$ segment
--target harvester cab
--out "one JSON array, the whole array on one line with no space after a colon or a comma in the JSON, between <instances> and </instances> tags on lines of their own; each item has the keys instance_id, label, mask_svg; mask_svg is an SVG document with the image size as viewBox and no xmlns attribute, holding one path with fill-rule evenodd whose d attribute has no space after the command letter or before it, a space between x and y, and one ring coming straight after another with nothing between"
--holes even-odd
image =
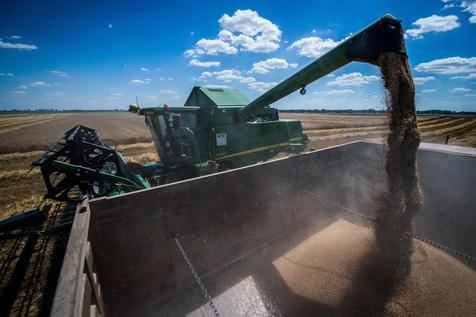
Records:
<instances>
[{"instance_id":1,"label":"harvester cab","mask_svg":"<svg viewBox=\"0 0 476 317\"><path fill-rule=\"evenodd\" d=\"M250 103L248 99L237 90L229 88L194 87L183 107L144 108L139 112L144 115L163 165L167 166L169 171L179 172L181 177L185 176L189 177L215 171L219 169L237 167L267 160L281 151L296 152L303 152L308 138L303 134L300 120L280 120L277 109L263 107L245 119L240 114L240 110Z\"/></svg>"}]
</instances>

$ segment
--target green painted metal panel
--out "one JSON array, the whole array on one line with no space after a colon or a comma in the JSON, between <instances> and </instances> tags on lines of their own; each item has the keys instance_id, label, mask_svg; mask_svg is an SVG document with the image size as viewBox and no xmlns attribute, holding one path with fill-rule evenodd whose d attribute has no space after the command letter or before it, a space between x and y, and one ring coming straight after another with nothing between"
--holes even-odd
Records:
<instances>
[{"instance_id":1,"label":"green painted metal panel","mask_svg":"<svg viewBox=\"0 0 476 317\"><path fill-rule=\"evenodd\" d=\"M235 89L229 88L213 88L201 87L200 90L208 97L213 101L216 106L243 106L247 105L250 101L247 97L245 97L242 93Z\"/></svg>"},{"instance_id":2,"label":"green painted metal panel","mask_svg":"<svg viewBox=\"0 0 476 317\"><path fill-rule=\"evenodd\" d=\"M193 87L193 88L185 104L186 107L193 106L203 107L216 106L220 107L235 106L240 106L242 107L246 105L250 102L249 99L239 92L238 90L230 88L222 88L200 87Z\"/></svg>"}]
</instances>

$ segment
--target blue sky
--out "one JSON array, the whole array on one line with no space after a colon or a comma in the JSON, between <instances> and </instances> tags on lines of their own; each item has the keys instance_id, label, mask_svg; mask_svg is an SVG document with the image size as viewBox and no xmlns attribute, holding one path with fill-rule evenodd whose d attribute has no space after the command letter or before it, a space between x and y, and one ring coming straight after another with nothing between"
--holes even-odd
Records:
<instances>
[{"instance_id":1,"label":"blue sky","mask_svg":"<svg viewBox=\"0 0 476 317\"><path fill-rule=\"evenodd\" d=\"M225 86L237 88L252 99L293 73L336 45L349 34L354 33L388 12L402 20L406 33L410 61L417 86L417 109L443 109L476 111L476 1L339 1L203 1L145 1L141 2L103 1L5 1L0 12L0 110L13 108L104 109L126 108L138 95L140 106L151 106L164 104L182 105L193 86ZM376 66L360 63L352 63L307 87L308 94L302 96L297 92L274 104L277 108L383 109L383 91Z\"/></svg>"}]
</instances>

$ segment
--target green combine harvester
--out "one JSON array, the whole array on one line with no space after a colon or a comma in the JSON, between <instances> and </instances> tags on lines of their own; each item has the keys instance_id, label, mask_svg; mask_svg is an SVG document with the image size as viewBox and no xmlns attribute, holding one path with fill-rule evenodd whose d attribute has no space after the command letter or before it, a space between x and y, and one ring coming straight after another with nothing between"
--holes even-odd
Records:
<instances>
[{"instance_id":1,"label":"green combine harvester","mask_svg":"<svg viewBox=\"0 0 476 317\"><path fill-rule=\"evenodd\" d=\"M126 162L122 156L104 143L94 130L83 126L78 126L68 131L58 144L48 149L43 155L33 162L33 166L40 166L48 191L46 197L63 201L80 200L84 196L98 197L103 196L112 196L123 193L248 165L268 160L280 152L299 153L304 151L308 142L300 121L279 119L278 109L270 107L273 103L298 90L305 95L307 85L352 61L357 61L378 64L378 57L387 52L406 54L401 23L391 15L385 15L293 75L251 102L237 90L229 88L194 87L183 107L156 107L139 109L138 102L129 110L145 116L145 121L150 130L160 161L141 164Z\"/></svg>"}]
</instances>

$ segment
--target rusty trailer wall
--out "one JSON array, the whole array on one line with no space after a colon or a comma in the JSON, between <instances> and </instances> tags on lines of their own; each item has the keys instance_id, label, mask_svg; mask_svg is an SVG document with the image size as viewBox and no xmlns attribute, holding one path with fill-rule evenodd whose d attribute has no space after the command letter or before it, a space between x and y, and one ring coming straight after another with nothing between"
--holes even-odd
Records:
<instances>
[{"instance_id":1,"label":"rusty trailer wall","mask_svg":"<svg viewBox=\"0 0 476 317\"><path fill-rule=\"evenodd\" d=\"M259 290L271 299L278 288L285 293L285 288L275 279L263 278L263 266L268 274L274 274L271 262L314 232L333 223L349 210L356 210L372 218L373 202L384 186L383 165L385 150L384 145L362 142L361 141L203 177L110 198L101 198L84 203L78 210L66 254L52 312L53 316L105 315L128 316L184 315L200 310L204 302L204 297L177 243L181 246L212 297L225 293L240 282L251 277ZM442 149L420 150L418 156L421 181L425 196L423 207L415 219L417 233L469 254L476 254L476 246L466 241L476 227L474 215L475 198L470 189L476 188L476 153L458 153L457 149L446 147ZM237 313L231 299L229 307L221 308ZM286 311L275 301L273 305L281 312ZM251 264L250 259L255 259L260 265Z\"/></svg>"}]
</instances>

